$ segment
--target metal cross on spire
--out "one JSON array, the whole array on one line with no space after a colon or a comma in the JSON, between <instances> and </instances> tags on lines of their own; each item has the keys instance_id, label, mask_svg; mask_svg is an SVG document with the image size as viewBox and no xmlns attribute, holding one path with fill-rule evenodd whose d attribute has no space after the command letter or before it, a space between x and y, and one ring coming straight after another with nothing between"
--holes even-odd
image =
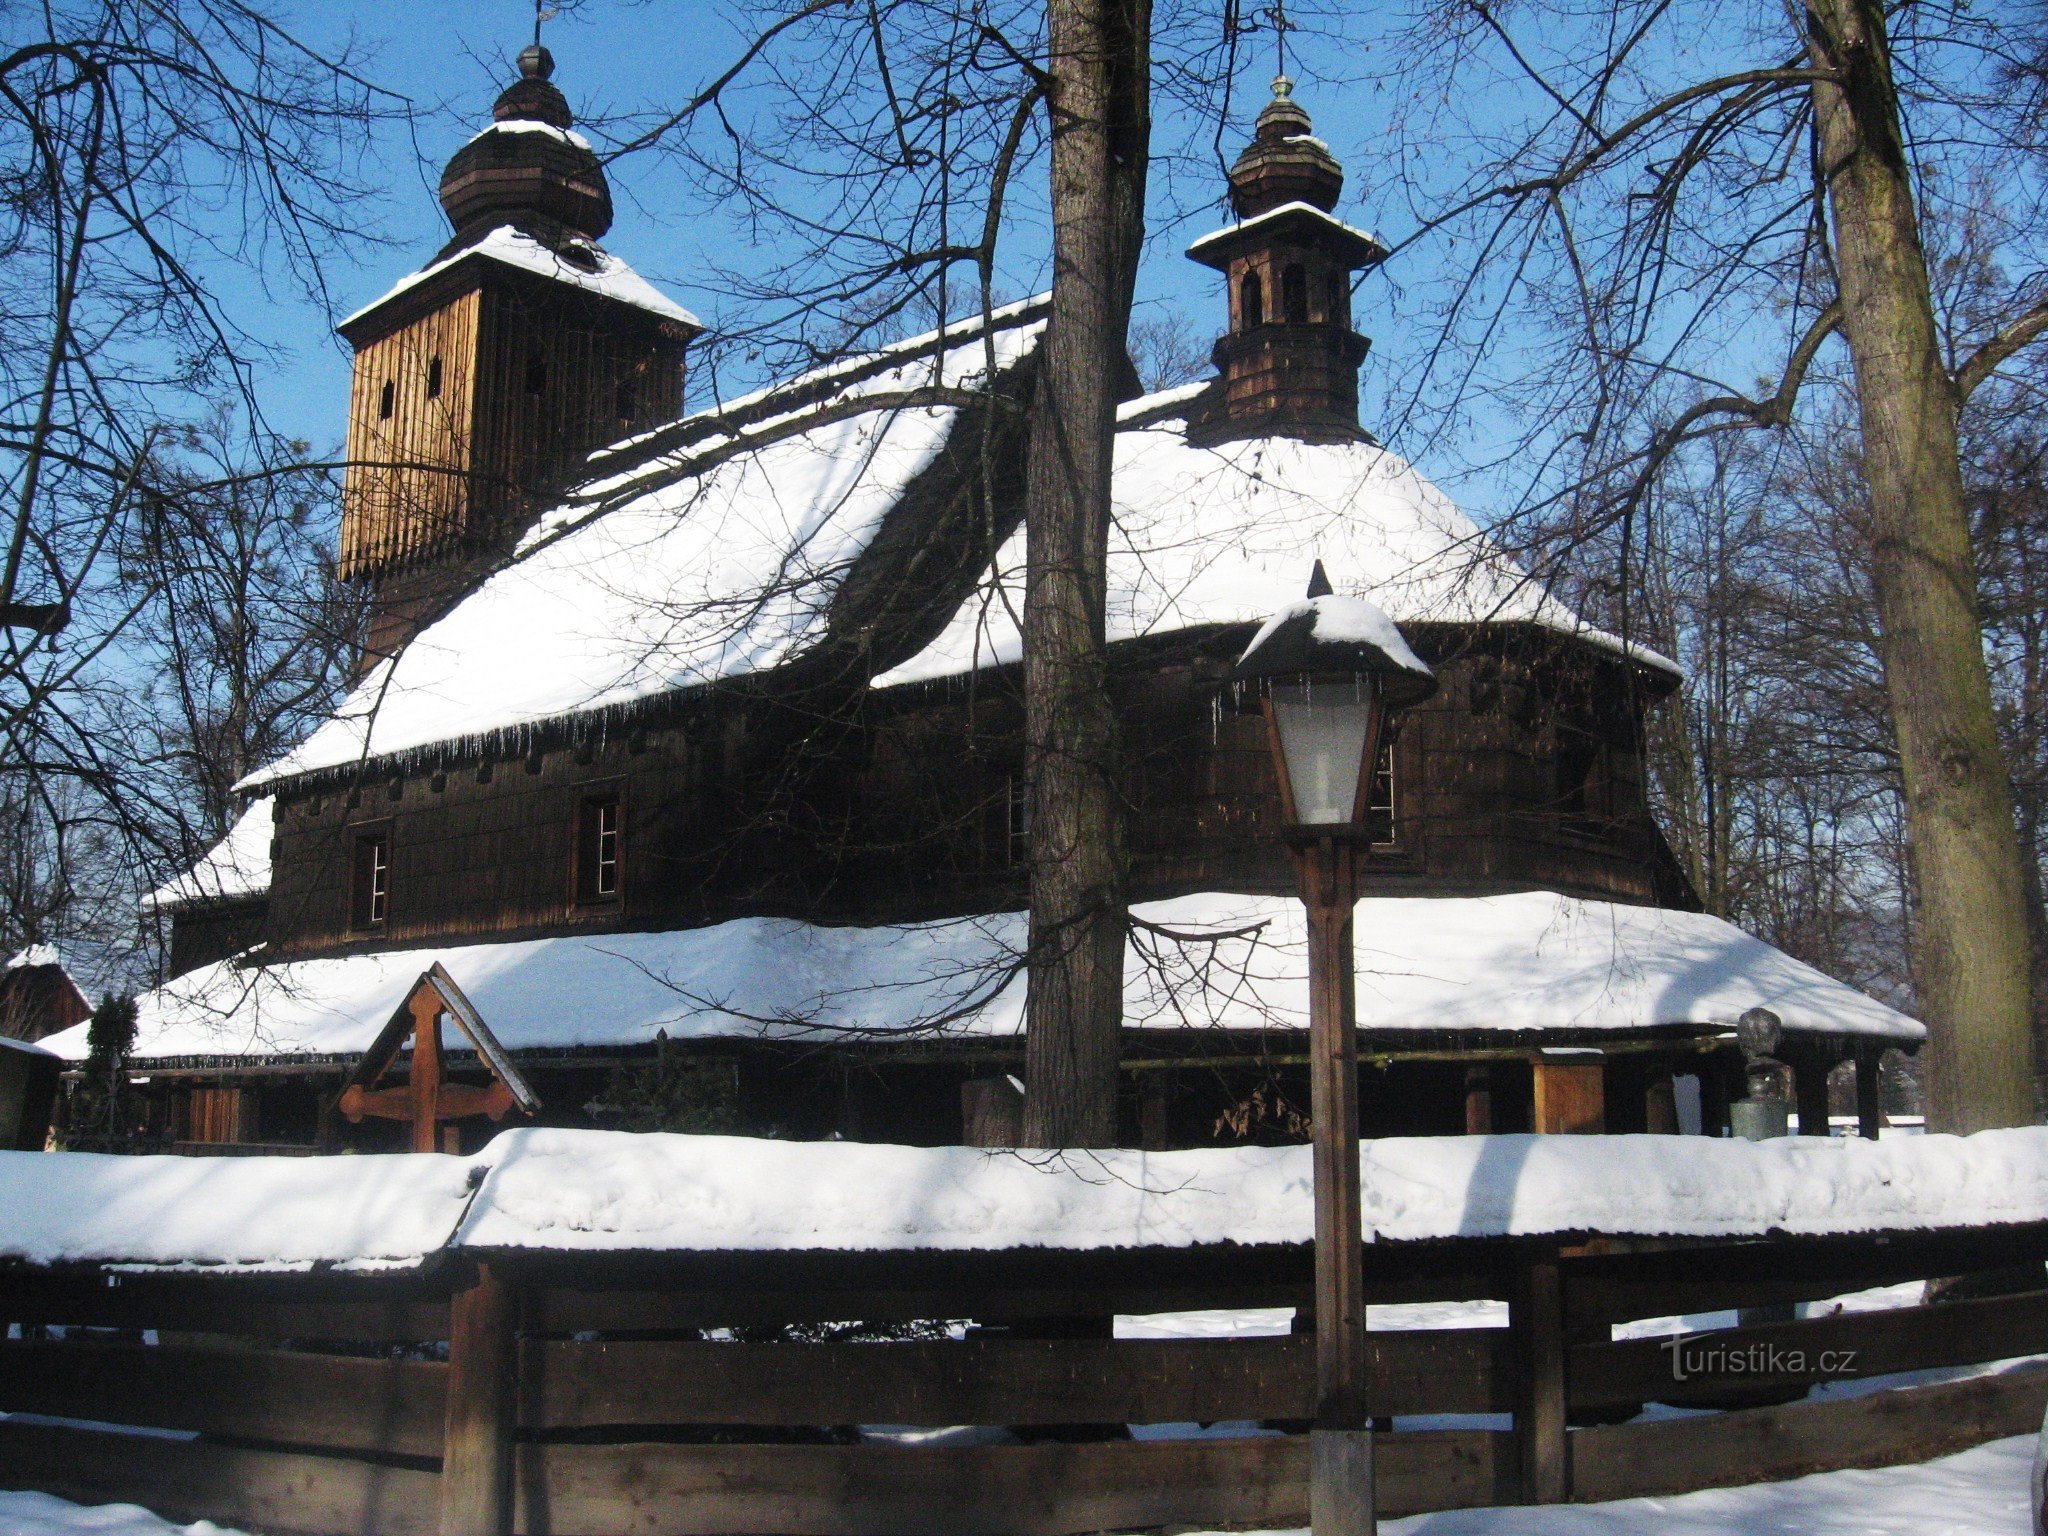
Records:
<instances>
[{"instance_id":1,"label":"metal cross on spire","mask_svg":"<svg viewBox=\"0 0 2048 1536\"><path fill-rule=\"evenodd\" d=\"M1276 79L1287 79L1286 37L1292 26L1286 15L1284 4L1277 0L1265 13L1274 34L1276 53Z\"/></svg>"},{"instance_id":2,"label":"metal cross on spire","mask_svg":"<svg viewBox=\"0 0 2048 1536\"><path fill-rule=\"evenodd\" d=\"M544 22L554 19L559 13L558 8L550 7L546 4L546 0L535 0L535 9L533 43L538 48L541 44L542 26Z\"/></svg>"}]
</instances>

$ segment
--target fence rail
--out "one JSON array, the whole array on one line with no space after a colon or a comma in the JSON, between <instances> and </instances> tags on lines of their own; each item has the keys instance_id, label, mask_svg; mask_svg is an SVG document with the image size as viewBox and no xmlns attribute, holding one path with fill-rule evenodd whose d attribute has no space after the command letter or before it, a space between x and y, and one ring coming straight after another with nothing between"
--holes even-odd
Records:
<instances>
[{"instance_id":1,"label":"fence rail","mask_svg":"<svg viewBox=\"0 0 2048 1536\"><path fill-rule=\"evenodd\" d=\"M595 1257L461 1259L398 1277L125 1275L24 1270L0 1275L0 1315L20 1336L0 1345L0 1410L65 1422L0 1421L0 1480L72 1498L143 1502L172 1517L314 1536L845 1536L874 1531L1033 1536L1164 1525L1291 1526L1306 1519L1306 1422L1313 1402L1313 1338L1113 1339L1109 1313L1302 1302L1310 1263L1305 1250L1217 1253L1212 1284L1190 1252L1064 1258L1071 1284L1053 1285L1038 1254L904 1255L868 1267L763 1259L737 1278L729 1258L626 1267ZM1612 1499L1916 1459L2033 1428L2048 1400L2048 1365L2028 1364L1936 1384L1871 1387L1871 1379L2048 1353L2048 1291L1739 1326L1668 1339L1611 1338L1615 1322L1798 1300L2048 1258L2048 1229L2030 1227L1811 1241L1556 1244L1488 1238L1372 1251L1375 1299L1504 1299L1511 1326L1372 1333L1380 1508L1389 1514L1507 1502ZM968 1336L809 1343L775 1324L972 1318ZM1725 1411L1622 1422L1652 1401ZM934 1441L874 1426L1008 1430Z\"/></svg>"}]
</instances>

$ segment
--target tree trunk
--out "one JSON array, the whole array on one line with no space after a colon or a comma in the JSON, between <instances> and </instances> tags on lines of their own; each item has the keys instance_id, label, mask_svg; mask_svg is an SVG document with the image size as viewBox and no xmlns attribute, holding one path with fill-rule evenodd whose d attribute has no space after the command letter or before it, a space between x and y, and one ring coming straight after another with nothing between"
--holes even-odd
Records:
<instances>
[{"instance_id":1,"label":"tree trunk","mask_svg":"<svg viewBox=\"0 0 2048 1536\"><path fill-rule=\"evenodd\" d=\"M2035 1118L2029 1066L2029 954L2018 843L2004 760L1996 732L1958 454L1956 395L1939 348L1880 0L1807 0L1812 61L1837 75L1814 86L1817 129L1834 231L1844 333L1854 364L1873 526L1873 566L1886 690L1901 761L1916 912L1915 978L1932 1036L1927 1053L1929 1129L1960 1131L2030 1123Z\"/></svg>"},{"instance_id":2,"label":"tree trunk","mask_svg":"<svg viewBox=\"0 0 2048 1536\"><path fill-rule=\"evenodd\" d=\"M1116 406L1128 373L1125 343L1142 225L1148 131L1149 0L1053 0L1049 10L1054 274L1051 316L1041 355L1027 471L1027 582L1023 624L1031 822L1030 943L1024 1142L1032 1146L1109 1146L1114 1141L1126 915L1126 878L1117 725L1104 646L1105 580Z\"/></svg>"}]
</instances>

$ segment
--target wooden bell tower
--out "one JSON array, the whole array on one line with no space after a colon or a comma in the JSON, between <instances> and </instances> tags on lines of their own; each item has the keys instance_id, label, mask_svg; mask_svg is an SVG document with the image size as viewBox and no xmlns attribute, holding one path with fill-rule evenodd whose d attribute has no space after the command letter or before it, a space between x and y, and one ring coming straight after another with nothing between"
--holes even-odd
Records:
<instances>
[{"instance_id":1,"label":"wooden bell tower","mask_svg":"<svg viewBox=\"0 0 2048 1536\"><path fill-rule=\"evenodd\" d=\"M1239 222L1193 243L1188 256L1227 275L1230 325L1212 354L1222 374L1221 398L1203 420L1190 423L1190 440L1212 443L1253 436L1284 435L1320 442L1368 439L1358 420L1357 372L1370 344L1351 327L1350 273L1384 258L1386 251L1372 236L1343 224L1331 214L1345 181L1341 166L1311 130L1309 114L1292 99L1292 83L1283 75L1274 81L1274 98L1257 118L1256 135L1231 169L1230 198Z\"/></svg>"},{"instance_id":2,"label":"wooden bell tower","mask_svg":"<svg viewBox=\"0 0 2048 1536\"><path fill-rule=\"evenodd\" d=\"M493 123L457 151L444 172L439 195L455 234L431 264L339 327L355 351L341 541L341 574L374 587L368 662L394 651L494 555L504 552L595 448L675 419L681 412L685 350L700 323L596 244L613 218L608 186L597 156L575 131L547 49L535 44L519 55L521 77L497 99Z\"/></svg>"}]
</instances>

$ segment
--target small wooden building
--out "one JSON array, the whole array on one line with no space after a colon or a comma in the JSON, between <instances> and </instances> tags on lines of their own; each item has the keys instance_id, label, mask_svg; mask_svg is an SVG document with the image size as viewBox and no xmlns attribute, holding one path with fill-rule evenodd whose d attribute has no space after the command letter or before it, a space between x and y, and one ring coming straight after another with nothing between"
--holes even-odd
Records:
<instances>
[{"instance_id":1,"label":"small wooden building","mask_svg":"<svg viewBox=\"0 0 2048 1536\"><path fill-rule=\"evenodd\" d=\"M200 1094L239 1095L245 1136L327 1146L381 1144L333 1114L340 1087L423 969L445 966L536 1091L543 1121L930 1142L1004 1138L1022 1062L1020 953L1029 838L1019 682L1024 418L1044 309L1031 301L819 370L712 412L680 416L683 357L697 323L594 244L609 218L604 181L534 49L489 130L456 156L441 190L456 236L436 262L343 326L358 348L343 564L375 593L373 651L360 689L309 741L247 781L252 808L223 848L238 878L167 899L180 976L144 998L138 1051L175 1138ZM1825 1129L1828 1072L1851 1061L1873 1113L1878 1053L1920 1043L1920 1025L1701 912L1648 809L1644 720L1680 683L1670 661L1585 624L1508 560L1465 514L1359 424L1350 275L1381 248L1334 216L1343 173L1283 90L1231 176L1236 222L1190 252L1225 275L1229 316L1211 381L1130 401L1119 417L1107 641L1132 827L1125 1138L1147 1147L1301 1137L1306 1113L1299 920L1261 728L1229 697L1226 674L1260 620L1299 594L1313 561L1391 614L1443 685L1388 744L1374 785L1379 842L1357 924L1367 1132L1718 1127L1744 1081L1734 1022L1758 1007L1777 1015L1807 1129ZM903 409L902 392L942 381L978 403Z\"/></svg>"}]
</instances>

